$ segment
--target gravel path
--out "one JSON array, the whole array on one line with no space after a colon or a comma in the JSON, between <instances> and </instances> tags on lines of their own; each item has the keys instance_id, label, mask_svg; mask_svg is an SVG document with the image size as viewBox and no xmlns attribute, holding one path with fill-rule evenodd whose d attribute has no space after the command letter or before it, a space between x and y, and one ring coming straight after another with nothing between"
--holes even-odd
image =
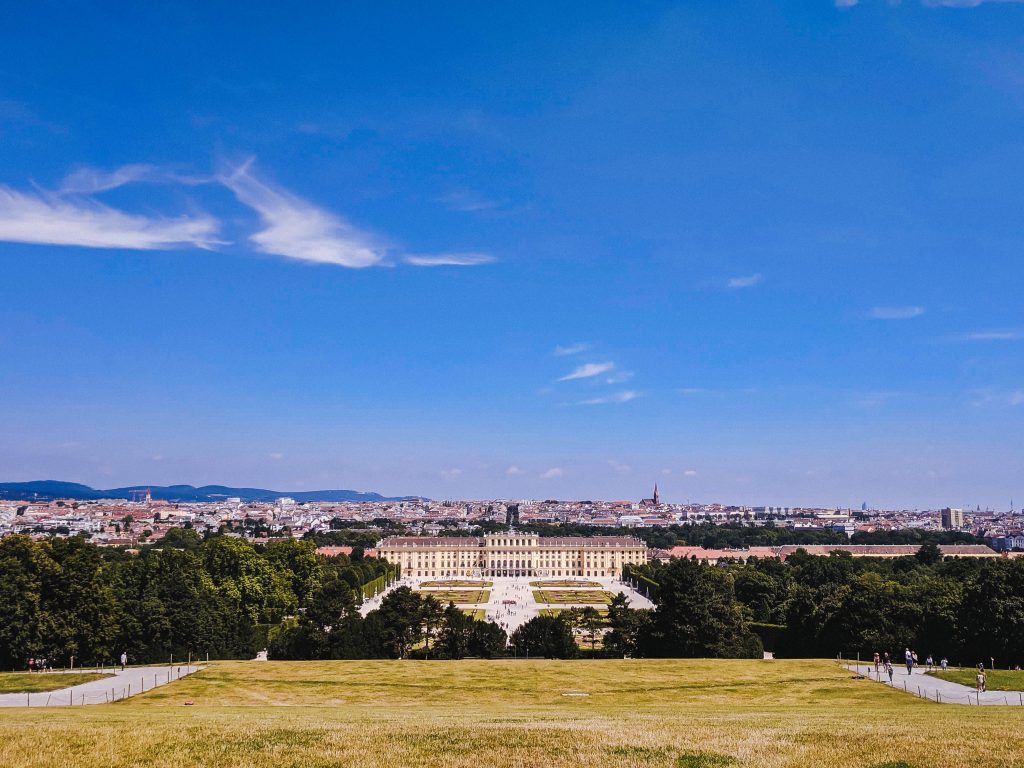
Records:
<instances>
[{"instance_id":1,"label":"gravel path","mask_svg":"<svg viewBox=\"0 0 1024 768\"><path fill-rule=\"evenodd\" d=\"M201 667L184 665L145 667L129 667L123 671L117 670L109 677L54 691L27 694L23 693L0 694L0 707L13 707L78 706L86 704L100 704L129 697L172 682L193 672L199 671ZM79 671L90 672L89 668Z\"/></svg>"},{"instance_id":2,"label":"gravel path","mask_svg":"<svg viewBox=\"0 0 1024 768\"><path fill-rule=\"evenodd\" d=\"M908 675L905 665L895 666L891 687L937 702L964 705L983 705L1024 706L1024 691L990 691L978 693L975 689L925 674L926 668L914 667L912 674ZM880 667L880 673L876 675L873 664L851 664L848 668L885 685L891 685L887 675Z\"/></svg>"}]
</instances>

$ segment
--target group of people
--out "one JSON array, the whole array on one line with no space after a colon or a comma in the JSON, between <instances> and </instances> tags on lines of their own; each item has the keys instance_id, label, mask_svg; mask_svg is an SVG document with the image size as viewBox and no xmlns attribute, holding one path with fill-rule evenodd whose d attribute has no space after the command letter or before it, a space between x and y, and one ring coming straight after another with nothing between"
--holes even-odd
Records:
<instances>
[{"instance_id":1,"label":"group of people","mask_svg":"<svg viewBox=\"0 0 1024 768\"><path fill-rule=\"evenodd\" d=\"M48 658L44 657L29 657L27 660L27 668L29 672L37 672L52 671L53 668ZM128 657L126 652L122 652L119 659L122 671L124 670L127 664Z\"/></svg>"},{"instance_id":2,"label":"group of people","mask_svg":"<svg viewBox=\"0 0 1024 768\"><path fill-rule=\"evenodd\" d=\"M875 651L873 660L876 676L880 673L880 669L884 669L889 678L890 683L893 679L894 671L890 655L888 651L881 654ZM905 649L904 658L908 676L912 674L914 666L918 664L918 655L908 647ZM925 658L925 663L930 671L935 667L935 663L931 653ZM948 668L948 661L944 656L938 664L944 672Z\"/></svg>"}]
</instances>

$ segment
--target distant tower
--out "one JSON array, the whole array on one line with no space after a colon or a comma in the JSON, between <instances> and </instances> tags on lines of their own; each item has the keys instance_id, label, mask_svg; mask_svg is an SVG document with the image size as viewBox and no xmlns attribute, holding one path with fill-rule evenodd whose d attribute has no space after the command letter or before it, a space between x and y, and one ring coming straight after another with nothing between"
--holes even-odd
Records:
<instances>
[{"instance_id":1,"label":"distant tower","mask_svg":"<svg viewBox=\"0 0 1024 768\"><path fill-rule=\"evenodd\" d=\"M658 487L657 483L655 483L653 495L653 501L655 506L658 506L660 503L660 499Z\"/></svg>"}]
</instances>

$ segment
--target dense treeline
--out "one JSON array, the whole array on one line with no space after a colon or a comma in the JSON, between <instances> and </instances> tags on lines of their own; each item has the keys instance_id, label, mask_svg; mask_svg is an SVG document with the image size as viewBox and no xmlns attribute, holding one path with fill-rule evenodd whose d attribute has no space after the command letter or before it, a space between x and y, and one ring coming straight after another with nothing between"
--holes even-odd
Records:
<instances>
[{"instance_id":1,"label":"dense treeline","mask_svg":"<svg viewBox=\"0 0 1024 768\"><path fill-rule=\"evenodd\" d=\"M362 617L355 602L344 591L322 593L316 596L305 614L270 631L269 654L274 659L350 659L421 657L454 659L469 656L488 658L504 654L507 640L506 633L494 623L476 620L451 604L446 607L430 596L421 596L407 587L398 587L383 597L380 607Z\"/></svg>"},{"instance_id":2,"label":"dense treeline","mask_svg":"<svg viewBox=\"0 0 1024 768\"><path fill-rule=\"evenodd\" d=\"M396 577L395 568L375 558L316 556L314 541L287 540L256 547L240 538L221 535L200 538L193 530L177 529L137 554L96 547L81 537L35 540L23 535L0 538L0 668L23 668L27 657L47 657L54 665L110 663L126 650L133 664L194 657L245 658L266 647L274 659L451 657L521 655L569 658L579 655L663 657L760 657L763 647L781 657L850 657L888 651L899 658L903 648L968 664L993 658L1000 667L1024 663L1024 559L943 558L935 542L924 543L914 557L856 559L843 552L820 558L798 550L784 562L771 558L708 565L689 558L626 567L625 577L655 601L654 610L632 610L624 596L615 596L604 618L591 608L538 617L518 628L509 640L501 628L401 586L385 596L377 609L361 616L360 603Z\"/></svg>"},{"instance_id":3,"label":"dense treeline","mask_svg":"<svg viewBox=\"0 0 1024 768\"><path fill-rule=\"evenodd\" d=\"M528 622L513 633L511 640L517 655L571 658L579 655L621 657L712 657L763 658L762 642L752 629L742 605L736 598L734 578L727 570L707 566L694 560L674 559L665 564L658 564L649 570L658 587L654 610L629 609L628 600L622 592L614 597L603 620L592 607L563 612L554 617L542 615ZM604 626L601 650L595 650L597 628ZM583 648L576 643L577 633L582 631ZM591 638L591 648L586 648L586 637Z\"/></svg>"},{"instance_id":4,"label":"dense treeline","mask_svg":"<svg viewBox=\"0 0 1024 768\"><path fill-rule=\"evenodd\" d=\"M133 664L196 657L234 658L249 657L265 646L267 628L314 605L328 592L358 604L362 598L362 586L394 571L387 563L374 559L324 558L316 555L313 542L285 540L258 549L240 538L213 535L204 541L192 530L178 529L169 532L159 548L146 547L137 555L96 547L80 536L36 541L22 534L0 538L0 669L23 668L28 657L45 657L54 665L88 665L113 662L125 650Z\"/></svg>"},{"instance_id":5,"label":"dense treeline","mask_svg":"<svg viewBox=\"0 0 1024 768\"><path fill-rule=\"evenodd\" d=\"M924 544L916 556L896 558L854 558L845 552L819 558L799 551L786 560L750 558L745 564L725 562L715 567L690 561L687 570L718 581L720 612L728 608L730 585L735 607L743 617L733 628L740 646L747 647L743 631L755 630L777 656L784 657L871 657L872 653L889 651L901 659L904 647L916 650L922 659L928 654L955 662L974 663L992 658L1002 667L1024 663L1024 559L980 558L942 558L936 544ZM640 589L655 593L659 613L680 600L679 561L630 567L627 575ZM691 576L690 594L683 599L692 601L695 587L704 595L712 594ZM678 627L665 633L666 638L688 630ZM633 650L642 654L648 650L641 642ZM731 655L718 646L711 655ZM687 651L699 650L699 645L683 648Z\"/></svg>"},{"instance_id":6,"label":"dense treeline","mask_svg":"<svg viewBox=\"0 0 1024 768\"><path fill-rule=\"evenodd\" d=\"M536 533L543 537L612 535L637 537L653 548L669 549L675 546L701 546L707 548L745 548L753 546L775 546L829 544L972 544L985 542L969 533L956 531L928 531L917 529L903 529L891 531L857 532L849 540L844 532L821 529L796 530L770 522L762 527L736 523L722 525L707 523L692 525L678 524L637 528L596 526L578 523L559 524L528 522L517 526L517 530ZM372 548L385 536L406 534L405 527L381 518L370 522L376 530L365 530L368 524L336 520L332 522L332 530L306 534L319 545L343 545ZM482 520L470 529L456 529L457 520L441 520L440 524L449 526L442 531L444 536L477 536L509 530L510 525Z\"/></svg>"},{"instance_id":7,"label":"dense treeline","mask_svg":"<svg viewBox=\"0 0 1024 768\"><path fill-rule=\"evenodd\" d=\"M658 525L640 528L595 526L577 523L554 524L529 522L518 525L519 530L533 532L543 537L616 535L637 537L653 548L669 549L675 546L699 546L719 549L723 548L740 549L755 546L775 546L829 544L922 544L926 543L947 544L985 544L984 540L966 532L910 530L857 532L849 540L844 532L821 529L793 529L770 522L764 525L755 526L741 523L719 524L714 523ZM499 525L504 530L509 526Z\"/></svg>"}]
</instances>

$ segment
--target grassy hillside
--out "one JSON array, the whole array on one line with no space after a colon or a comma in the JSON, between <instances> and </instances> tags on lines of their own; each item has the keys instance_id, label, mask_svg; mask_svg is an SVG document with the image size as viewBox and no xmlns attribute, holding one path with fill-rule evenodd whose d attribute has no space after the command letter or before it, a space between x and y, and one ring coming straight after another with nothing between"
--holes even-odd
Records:
<instances>
[{"instance_id":1,"label":"grassy hillside","mask_svg":"<svg viewBox=\"0 0 1024 768\"><path fill-rule=\"evenodd\" d=\"M110 676L105 674L93 673L43 673L13 672L11 673L0 673L0 694L25 692L32 693L52 691L88 682Z\"/></svg>"},{"instance_id":2,"label":"grassy hillside","mask_svg":"<svg viewBox=\"0 0 1024 768\"><path fill-rule=\"evenodd\" d=\"M1024 708L957 707L926 702L852 675L829 661L608 661L316 662L220 662L202 673L125 702L102 706L45 710L0 710L0 765L92 768L143 765L153 768L187 765L290 768L418 766L521 768L748 766L839 768L907 765L917 768L1024 766L1024 757L1006 735L1024 727Z\"/></svg>"}]
</instances>

